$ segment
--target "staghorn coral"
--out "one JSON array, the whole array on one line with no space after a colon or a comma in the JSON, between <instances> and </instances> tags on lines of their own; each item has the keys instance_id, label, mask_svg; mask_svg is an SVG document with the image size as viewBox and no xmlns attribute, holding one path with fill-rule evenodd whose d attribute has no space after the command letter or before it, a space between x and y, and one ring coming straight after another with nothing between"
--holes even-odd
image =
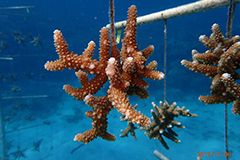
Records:
<instances>
[{"instance_id":1,"label":"staghorn coral","mask_svg":"<svg viewBox=\"0 0 240 160\"><path fill-rule=\"evenodd\" d=\"M177 143L181 142L180 141L177 137L179 135L172 130L174 126L178 127L179 128L186 128L182 124L174 119L175 118L179 116L195 117L198 115L194 114L191 114L189 110L184 107L179 107L175 102L171 104L168 104L168 102L161 102L161 100L158 107L155 103L152 103L154 110L151 110L152 115L153 119L152 123L147 127L146 131L146 135L150 137L151 138L158 139L161 143L166 149L170 149L169 148L163 137L163 136Z\"/></svg>"},{"instance_id":2,"label":"staghorn coral","mask_svg":"<svg viewBox=\"0 0 240 160\"><path fill-rule=\"evenodd\" d=\"M131 122L128 122L128 127L122 131L121 135L119 136L122 137L127 137L129 133L135 140L137 139L135 131L137 128L138 127L134 126L135 125Z\"/></svg>"},{"instance_id":3,"label":"staghorn coral","mask_svg":"<svg viewBox=\"0 0 240 160\"><path fill-rule=\"evenodd\" d=\"M237 80L240 78L237 70L240 66L240 41L239 43L240 38L238 35L231 38L225 38L222 33L218 24L213 24L211 29L213 33L208 37L202 34L199 38L200 42L201 42L209 49L203 53L199 53L198 51L194 50L192 52L192 57L193 61L191 62L186 60L182 60L181 63L187 68L195 72L204 74L206 76L212 79L211 90L211 95L207 96L200 96L199 99L203 102L207 104L223 103L227 103L234 102L234 109L233 107L234 114L238 110L240 110L238 103L239 98L235 95L239 94L237 90L232 86L228 86L233 84ZM230 76L221 76L226 73L231 75L231 81L228 77Z\"/></svg>"},{"instance_id":4,"label":"staghorn coral","mask_svg":"<svg viewBox=\"0 0 240 160\"><path fill-rule=\"evenodd\" d=\"M73 140L88 143L98 137L111 141L115 141L115 136L108 132L108 120L107 116L112 109L116 109L120 113L124 120L128 122L129 125L127 129L123 131L121 137L125 137L129 133L136 139L135 130L137 128L134 124L138 124L143 129L149 128L153 123L147 116L136 110L136 106L131 105L128 98L131 95L135 94L141 98L147 98L148 94L147 90L148 84L145 80L145 78L156 80L160 80L164 78L164 74L156 70L157 66L157 62L153 61L148 64L145 63L155 48L151 45L142 50L139 51L136 40L136 26L137 8L133 4L128 11L128 17L123 39L121 51L118 49L116 44L113 14L113 3L111 3L110 18L111 20L110 35L108 29L104 27L100 30L99 60L93 59L93 55L95 44L93 41L89 42L88 46L81 55L79 55L69 50L68 45L63 36L60 30L54 30L54 44L60 59L53 61L48 61L45 65L45 69L52 71L57 71L65 69L75 70L74 71L81 84L81 88L75 88L70 85L64 85L63 89L70 95L79 100L83 101L91 107L90 111L86 112L86 116L92 119L92 128L82 133L77 134ZM109 84L110 84L105 96L98 97L94 96L109 79ZM93 79L89 79L89 74L94 75Z\"/></svg>"},{"instance_id":5,"label":"staghorn coral","mask_svg":"<svg viewBox=\"0 0 240 160\"><path fill-rule=\"evenodd\" d=\"M107 132L107 116L111 109L115 108L130 122L139 124L141 126L146 126L150 124L150 119L133 108L129 102L128 97L128 91L145 98L147 97L146 89L148 85L142 78L149 78L159 80L163 78L163 73L155 70L157 65L155 61L150 65L144 66L147 58L153 50L153 45L142 51L137 50L136 37L136 7L132 5L129 9L127 26L125 31L124 42L122 49L120 52L115 48L114 53L110 54L110 42L107 28L102 28L100 31L100 45L99 54L100 56L99 61L92 58L95 45L93 41L89 42L88 46L80 56L69 50L67 42L64 39L61 31L57 30L54 31L54 42L56 51L59 55L59 59L54 61L49 61L45 64L45 68L50 71L54 71L66 69L71 69L76 71L76 75L83 87L79 88L75 88L69 85L64 85L64 91L79 100L85 100L86 103L91 106L93 110L86 113L87 116L93 119L92 129L81 134L77 134L74 139L85 143L89 142L98 136L108 140L113 140L116 138ZM106 96L102 97L98 97L92 96L106 83L109 78L110 86ZM88 78L88 74L95 74L95 77L90 80ZM117 57L122 58L119 62Z\"/></svg>"},{"instance_id":6,"label":"staghorn coral","mask_svg":"<svg viewBox=\"0 0 240 160\"><path fill-rule=\"evenodd\" d=\"M229 73L224 73L221 77L221 81L223 82L225 86L227 91L231 93L236 99L233 103L232 112L235 114L240 115L240 85L236 83Z\"/></svg>"}]
</instances>

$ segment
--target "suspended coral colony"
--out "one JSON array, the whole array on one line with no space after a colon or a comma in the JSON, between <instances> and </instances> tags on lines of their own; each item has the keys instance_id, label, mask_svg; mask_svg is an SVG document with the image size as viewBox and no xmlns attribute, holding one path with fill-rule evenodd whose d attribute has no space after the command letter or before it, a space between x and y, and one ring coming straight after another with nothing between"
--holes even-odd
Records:
<instances>
[{"instance_id":1,"label":"suspended coral colony","mask_svg":"<svg viewBox=\"0 0 240 160\"><path fill-rule=\"evenodd\" d=\"M121 115L121 119L127 121L128 125L126 129L122 131L121 137L125 137L129 134L136 138L135 130L140 127L150 139L158 139L165 148L170 148L163 138L167 138L177 143L181 141L177 138L177 134L173 129L174 127L185 128L182 124L174 119L180 116L197 117L184 107L180 107L175 103L162 102L158 105L152 103L153 108L151 111L152 119L137 110L137 105L130 104L129 100L129 96L134 94L138 96L142 99L148 97L147 89L148 85L144 78L156 80L160 80L164 78L164 74L156 70L157 66L157 62L153 61L147 64L146 61L155 48L151 45L140 51L136 41L136 36L137 23L136 19L137 15L137 8L133 4L128 10L128 16L125 29L124 36L121 42L121 50L118 49L116 44L114 22L114 12L113 1L110 1L110 15L111 23L109 28L103 27L100 31L99 60L93 58L93 54L96 44L92 41L88 43L88 47L79 55L69 50L68 45L59 29L54 31L54 44L60 59L53 61L48 61L45 65L45 69L51 71L57 71L65 69L75 70L74 71L81 84L81 88L75 88L70 85L64 85L65 92L90 106L90 111L86 111L86 116L92 119L92 127L88 130L82 133L77 134L74 138L75 141L80 141L84 143L88 143L98 137L111 141L116 139L114 135L108 132L108 119L107 117L111 110L116 109ZM181 64L193 71L200 73L212 78L211 95L207 96L200 96L199 99L205 103L209 104L218 103L228 103L233 102L233 113L240 114L240 87L236 82L239 78L237 71L240 66L240 47L239 36L235 36L230 38L225 38L222 33L218 24L212 26L212 33L209 37L205 36L200 36L199 40L209 49L203 53L199 53L195 50L192 51L193 62L182 60ZM102 86L109 81L109 87L105 95L100 97L95 95L102 87ZM96 75L90 80L89 75Z\"/></svg>"}]
</instances>

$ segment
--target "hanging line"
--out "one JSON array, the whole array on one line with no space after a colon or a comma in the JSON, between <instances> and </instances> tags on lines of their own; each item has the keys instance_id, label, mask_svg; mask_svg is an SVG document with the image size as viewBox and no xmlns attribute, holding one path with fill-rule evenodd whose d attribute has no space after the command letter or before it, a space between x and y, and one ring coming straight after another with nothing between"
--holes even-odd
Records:
<instances>
[{"instance_id":1,"label":"hanging line","mask_svg":"<svg viewBox=\"0 0 240 160\"><path fill-rule=\"evenodd\" d=\"M232 35L232 29L233 21L235 6L234 0L229 0L228 13L227 23L226 30L226 34L227 38L230 38Z\"/></svg>"},{"instance_id":2,"label":"hanging line","mask_svg":"<svg viewBox=\"0 0 240 160\"><path fill-rule=\"evenodd\" d=\"M228 12L227 16L226 33L227 38L230 38L232 35L232 29L234 13L235 3L234 5L234 0L229 0ZM229 153L228 136L228 106L226 102L225 105L224 111L225 125L225 152L226 152L225 154L226 160L229 160L230 153Z\"/></svg>"},{"instance_id":3,"label":"hanging line","mask_svg":"<svg viewBox=\"0 0 240 160\"><path fill-rule=\"evenodd\" d=\"M228 106L226 102L225 107L224 112L225 110L224 114L225 112L225 155L227 160L229 160L230 152L229 154L228 140Z\"/></svg>"},{"instance_id":4,"label":"hanging line","mask_svg":"<svg viewBox=\"0 0 240 160\"><path fill-rule=\"evenodd\" d=\"M166 97L167 99L167 19L164 19L164 75L165 73L164 80L164 92L163 96L164 98L164 102L168 101L167 100Z\"/></svg>"}]
</instances>

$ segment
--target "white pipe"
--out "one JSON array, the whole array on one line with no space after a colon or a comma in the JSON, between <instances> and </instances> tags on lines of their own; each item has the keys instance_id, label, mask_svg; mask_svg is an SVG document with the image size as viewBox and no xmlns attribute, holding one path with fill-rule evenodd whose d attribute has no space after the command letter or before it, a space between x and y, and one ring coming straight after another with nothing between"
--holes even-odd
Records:
<instances>
[{"instance_id":1,"label":"white pipe","mask_svg":"<svg viewBox=\"0 0 240 160\"><path fill-rule=\"evenodd\" d=\"M170 18L188 14L195 13L211 9L228 5L229 1L230 0L201 0L199 1L183 5L173 8L168 9L150 14L138 17L137 20L137 25L140 25L157 21ZM118 29L126 26L126 21L119 21L121 22L116 22L115 25L116 29ZM109 24L105 26L108 28L110 27L110 24ZM240 1L240 0L235 0L236 3Z\"/></svg>"},{"instance_id":2,"label":"white pipe","mask_svg":"<svg viewBox=\"0 0 240 160\"><path fill-rule=\"evenodd\" d=\"M36 7L31 5L29 6L16 6L4 7L0 7L0 10L13 10L24 9L28 9Z\"/></svg>"},{"instance_id":3,"label":"white pipe","mask_svg":"<svg viewBox=\"0 0 240 160\"><path fill-rule=\"evenodd\" d=\"M50 96L46 95L31 95L29 96L13 96L5 97L1 97L2 100L17 99L26 99L41 98L47 98Z\"/></svg>"},{"instance_id":4,"label":"white pipe","mask_svg":"<svg viewBox=\"0 0 240 160\"><path fill-rule=\"evenodd\" d=\"M153 153L159 160L170 160L160 152L158 150L154 150Z\"/></svg>"}]
</instances>

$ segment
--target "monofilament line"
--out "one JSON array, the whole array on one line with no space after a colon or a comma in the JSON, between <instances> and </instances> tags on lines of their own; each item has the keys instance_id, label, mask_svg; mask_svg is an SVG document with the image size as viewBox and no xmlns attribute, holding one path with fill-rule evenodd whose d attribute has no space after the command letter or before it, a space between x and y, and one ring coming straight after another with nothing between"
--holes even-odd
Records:
<instances>
[{"instance_id":1,"label":"monofilament line","mask_svg":"<svg viewBox=\"0 0 240 160\"><path fill-rule=\"evenodd\" d=\"M167 99L167 19L164 19L164 75L165 73L164 80L164 93L163 98L164 96L164 102L168 101L167 100L166 97Z\"/></svg>"},{"instance_id":2,"label":"monofilament line","mask_svg":"<svg viewBox=\"0 0 240 160\"><path fill-rule=\"evenodd\" d=\"M227 23L226 31L226 35L229 39L232 35L232 27L234 14L235 6L234 0L229 0L228 12Z\"/></svg>"},{"instance_id":3,"label":"monofilament line","mask_svg":"<svg viewBox=\"0 0 240 160\"><path fill-rule=\"evenodd\" d=\"M225 117L224 115L225 119L225 155L227 160L229 160L229 154L230 156L229 151L228 147L229 149L228 144L228 106L229 105L225 104L225 110L224 108L225 112Z\"/></svg>"},{"instance_id":4,"label":"monofilament line","mask_svg":"<svg viewBox=\"0 0 240 160\"><path fill-rule=\"evenodd\" d=\"M226 34L227 38L230 38L232 35L232 27L233 23L234 11L234 0L229 0L228 14L227 19L226 30L227 28ZM224 114L225 120L225 144L226 160L229 160L229 153L228 136L228 107L226 102L224 110L225 114L224 112L225 116Z\"/></svg>"}]
</instances>

